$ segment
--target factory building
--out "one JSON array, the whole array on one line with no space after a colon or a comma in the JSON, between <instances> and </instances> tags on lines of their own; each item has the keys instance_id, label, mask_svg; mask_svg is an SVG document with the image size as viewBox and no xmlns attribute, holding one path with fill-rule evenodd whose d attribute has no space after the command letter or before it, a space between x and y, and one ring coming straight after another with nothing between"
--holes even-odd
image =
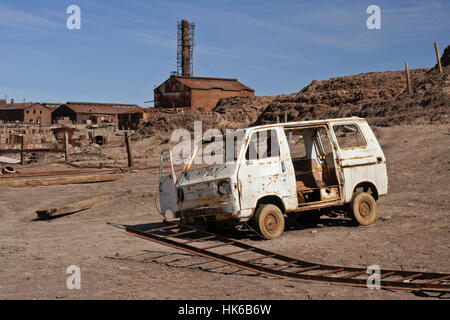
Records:
<instances>
[{"instance_id":1,"label":"factory building","mask_svg":"<svg viewBox=\"0 0 450 320\"><path fill-rule=\"evenodd\" d=\"M215 107L219 99L227 97L242 96L254 96L254 90L241 83L236 79L181 76L173 75L154 90L154 100L156 108L185 108L191 111L210 111Z\"/></svg>"},{"instance_id":2,"label":"factory building","mask_svg":"<svg viewBox=\"0 0 450 320\"><path fill-rule=\"evenodd\" d=\"M134 104L94 103L96 102L67 102L52 112L52 123L60 123L89 124L93 125L104 124L116 124L119 129L135 129L140 121L144 120L144 109Z\"/></svg>"}]
</instances>

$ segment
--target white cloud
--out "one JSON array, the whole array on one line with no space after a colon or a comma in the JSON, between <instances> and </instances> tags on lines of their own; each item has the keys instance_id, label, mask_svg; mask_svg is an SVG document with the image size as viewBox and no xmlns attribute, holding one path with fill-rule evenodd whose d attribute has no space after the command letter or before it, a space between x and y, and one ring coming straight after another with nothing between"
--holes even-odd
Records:
<instances>
[{"instance_id":1,"label":"white cloud","mask_svg":"<svg viewBox=\"0 0 450 320\"><path fill-rule=\"evenodd\" d=\"M12 9L6 6L0 5L0 25L10 27L29 29L54 28L62 28L65 26L45 18L39 14L33 13Z\"/></svg>"}]
</instances>

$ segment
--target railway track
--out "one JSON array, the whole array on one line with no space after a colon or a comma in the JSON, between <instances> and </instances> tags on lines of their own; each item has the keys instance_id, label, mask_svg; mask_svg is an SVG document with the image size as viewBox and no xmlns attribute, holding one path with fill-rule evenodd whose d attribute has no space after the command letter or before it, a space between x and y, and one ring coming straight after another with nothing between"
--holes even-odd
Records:
<instances>
[{"instance_id":1,"label":"railway track","mask_svg":"<svg viewBox=\"0 0 450 320\"><path fill-rule=\"evenodd\" d=\"M133 226L119 225L132 235L164 245L240 268L273 277L297 279L343 285L366 287L369 275L366 268L345 267L313 263L292 258L262 249L193 227L172 222L164 222L163 224L150 229L144 229ZM380 270L380 288L391 289L437 291L450 292L450 274L394 270Z\"/></svg>"}]
</instances>

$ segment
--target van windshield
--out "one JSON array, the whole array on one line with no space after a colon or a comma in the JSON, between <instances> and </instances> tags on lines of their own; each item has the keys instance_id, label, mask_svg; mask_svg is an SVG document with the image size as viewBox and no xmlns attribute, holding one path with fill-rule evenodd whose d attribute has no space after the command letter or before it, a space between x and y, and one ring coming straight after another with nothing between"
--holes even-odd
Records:
<instances>
[{"instance_id":1,"label":"van windshield","mask_svg":"<svg viewBox=\"0 0 450 320\"><path fill-rule=\"evenodd\" d=\"M238 131L236 132L230 133L224 136L215 136L208 138L204 138L202 142L197 149L193 160L187 170L193 170L210 166L233 163L236 161L243 144L245 131Z\"/></svg>"}]
</instances>

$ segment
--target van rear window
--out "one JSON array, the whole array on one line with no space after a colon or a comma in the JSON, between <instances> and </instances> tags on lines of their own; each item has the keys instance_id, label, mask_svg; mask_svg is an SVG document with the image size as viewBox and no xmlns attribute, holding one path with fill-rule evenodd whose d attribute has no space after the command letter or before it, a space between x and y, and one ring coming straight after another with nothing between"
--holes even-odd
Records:
<instances>
[{"instance_id":1,"label":"van rear window","mask_svg":"<svg viewBox=\"0 0 450 320\"><path fill-rule=\"evenodd\" d=\"M345 124L341 125L334 125L333 127L340 149L355 148L361 148L367 145L365 140L360 131L358 126L355 124Z\"/></svg>"}]
</instances>

